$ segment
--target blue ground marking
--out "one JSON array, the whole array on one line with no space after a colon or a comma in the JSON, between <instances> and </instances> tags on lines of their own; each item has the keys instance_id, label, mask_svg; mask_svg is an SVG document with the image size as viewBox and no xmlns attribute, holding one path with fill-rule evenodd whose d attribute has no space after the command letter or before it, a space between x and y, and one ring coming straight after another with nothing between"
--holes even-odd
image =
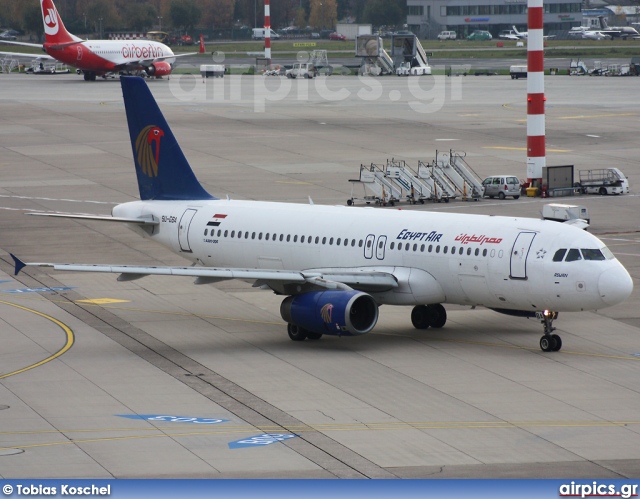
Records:
<instances>
[{"instance_id":1,"label":"blue ground marking","mask_svg":"<svg viewBox=\"0 0 640 499\"><path fill-rule=\"evenodd\" d=\"M229 421L228 420L215 418L207 418L191 417L167 415L150 415L122 414L118 414L115 416L131 419L137 419L156 422L190 423L191 424L217 424Z\"/></svg>"},{"instance_id":2,"label":"blue ground marking","mask_svg":"<svg viewBox=\"0 0 640 499\"><path fill-rule=\"evenodd\" d=\"M267 433L231 442L228 445L230 449L244 448L247 447L264 446L296 437L294 434L265 434Z\"/></svg>"},{"instance_id":3,"label":"blue ground marking","mask_svg":"<svg viewBox=\"0 0 640 499\"><path fill-rule=\"evenodd\" d=\"M22 289L2 290L0 292L7 293L18 294L22 293L39 292L45 292L64 291L73 289L76 287L52 287L50 288L46 287L41 288L26 288ZM9 281L4 281L7 282Z\"/></svg>"}]
</instances>

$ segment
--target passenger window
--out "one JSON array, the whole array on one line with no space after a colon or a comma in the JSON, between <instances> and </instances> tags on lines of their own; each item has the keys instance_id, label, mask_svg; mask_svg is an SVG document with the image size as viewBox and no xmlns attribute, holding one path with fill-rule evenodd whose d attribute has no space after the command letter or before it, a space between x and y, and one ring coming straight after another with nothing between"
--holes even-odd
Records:
<instances>
[{"instance_id":1,"label":"passenger window","mask_svg":"<svg viewBox=\"0 0 640 499\"><path fill-rule=\"evenodd\" d=\"M348 246L348 239L345 239L344 241L344 245L345 247Z\"/></svg>"},{"instance_id":2,"label":"passenger window","mask_svg":"<svg viewBox=\"0 0 640 499\"><path fill-rule=\"evenodd\" d=\"M414 252L417 251L417 244L414 244L413 249Z\"/></svg>"},{"instance_id":3,"label":"passenger window","mask_svg":"<svg viewBox=\"0 0 640 499\"><path fill-rule=\"evenodd\" d=\"M305 242L305 236L301 236L301 238L300 242L303 243Z\"/></svg>"},{"instance_id":4,"label":"passenger window","mask_svg":"<svg viewBox=\"0 0 640 499\"><path fill-rule=\"evenodd\" d=\"M423 243L420 248L420 251L423 252L424 252L425 248L425 246Z\"/></svg>"},{"instance_id":5,"label":"passenger window","mask_svg":"<svg viewBox=\"0 0 640 499\"><path fill-rule=\"evenodd\" d=\"M341 238L337 238L336 242L336 246L337 245L339 246L341 243Z\"/></svg>"},{"instance_id":6,"label":"passenger window","mask_svg":"<svg viewBox=\"0 0 640 499\"><path fill-rule=\"evenodd\" d=\"M359 240L359 242L358 246L361 247L363 246L363 240Z\"/></svg>"},{"instance_id":7,"label":"passenger window","mask_svg":"<svg viewBox=\"0 0 640 499\"><path fill-rule=\"evenodd\" d=\"M463 255L464 251L464 249L465 248L461 247L459 249L459 255Z\"/></svg>"},{"instance_id":8,"label":"passenger window","mask_svg":"<svg viewBox=\"0 0 640 499\"><path fill-rule=\"evenodd\" d=\"M266 233L265 236L265 240L269 241L267 240L269 240L269 235L270 237L269 233Z\"/></svg>"},{"instance_id":9,"label":"passenger window","mask_svg":"<svg viewBox=\"0 0 640 499\"><path fill-rule=\"evenodd\" d=\"M252 232L251 239L255 239L256 233L254 232Z\"/></svg>"},{"instance_id":10,"label":"passenger window","mask_svg":"<svg viewBox=\"0 0 640 499\"><path fill-rule=\"evenodd\" d=\"M369 240L367 242L367 248L370 248L372 246L372 242L373 241Z\"/></svg>"},{"instance_id":11,"label":"passenger window","mask_svg":"<svg viewBox=\"0 0 640 499\"><path fill-rule=\"evenodd\" d=\"M237 236L239 239L242 238L242 231L238 231L238 236Z\"/></svg>"},{"instance_id":12,"label":"passenger window","mask_svg":"<svg viewBox=\"0 0 640 499\"><path fill-rule=\"evenodd\" d=\"M483 257L486 257L487 255L487 249L485 249L487 248L483 249L483 254L482 252Z\"/></svg>"},{"instance_id":13,"label":"passenger window","mask_svg":"<svg viewBox=\"0 0 640 499\"><path fill-rule=\"evenodd\" d=\"M444 246L443 251L444 254L446 254L448 250L448 247L446 246Z\"/></svg>"},{"instance_id":14,"label":"passenger window","mask_svg":"<svg viewBox=\"0 0 640 499\"><path fill-rule=\"evenodd\" d=\"M396 243L392 242L390 244L390 249L393 250L395 246L395 244Z\"/></svg>"},{"instance_id":15,"label":"passenger window","mask_svg":"<svg viewBox=\"0 0 640 499\"><path fill-rule=\"evenodd\" d=\"M262 238L263 234L261 233L259 233L258 239L261 240L262 240Z\"/></svg>"},{"instance_id":16,"label":"passenger window","mask_svg":"<svg viewBox=\"0 0 640 499\"><path fill-rule=\"evenodd\" d=\"M582 254L584 259L587 260L605 260L605 258L601 251L597 249L581 249Z\"/></svg>"},{"instance_id":17,"label":"passenger window","mask_svg":"<svg viewBox=\"0 0 640 499\"><path fill-rule=\"evenodd\" d=\"M322 243L323 245L326 244L326 237L323 237L322 239Z\"/></svg>"},{"instance_id":18,"label":"passenger window","mask_svg":"<svg viewBox=\"0 0 640 499\"><path fill-rule=\"evenodd\" d=\"M294 235L293 241L294 243L297 242L298 236L296 235Z\"/></svg>"},{"instance_id":19,"label":"passenger window","mask_svg":"<svg viewBox=\"0 0 640 499\"><path fill-rule=\"evenodd\" d=\"M438 253L440 252L440 246L438 245L437 244L435 252Z\"/></svg>"},{"instance_id":20,"label":"passenger window","mask_svg":"<svg viewBox=\"0 0 640 499\"><path fill-rule=\"evenodd\" d=\"M582 258L579 250L577 249L569 249L567 256L565 260L566 262L581 260Z\"/></svg>"},{"instance_id":21,"label":"passenger window","mask_svg":"<svg viewBox=\"0 0 640 499\"><path fill-rule=\"evenodd\" d=\"M428 248L428 252L431 253L432 251L433 245L429 245Z\"/></svg>"},{"instance_id":22,"label":"passenger window","mask_svg":"<svg viewBox=\"0 0 640 499\"><path fill-rule=\"evenodd\" d=\"M378 248L381 249L383 248L383 241L379 241Z\"/></svg>"},{"instance_id":23,"label":"passenger window","mask_svg":"<svg viewBox=\"0 0 640 499\"><path fill-rule=\"evenodd\" d=\"M398 250L401 250L402 248L402 243L398 243Z\"/></svg>"},{"instance_id":24,"label":"passenger window","mask_svg":"<svg viewBox=\"0 0 640 499\"><path fill-rule=\"evenodd\" d=\"M290 242L291 236L289 235L287 235L286 240L286 242Z\"/></svg>"},{"instance_id":25,"label":"passenger window","mask_svg":"<svg viewBox=\"0 0 640 499\"><path fill-rule=\"evenodd\" d=\"M479 254L479 248L476 248L475 251L475 256L478 256Z\"/></svg>"},{"instance_id":26,"label":"passenger window","mask_svg":"<svg viewBox=\"0 0 640 499\"><path fill-rule=\"evenodd\" d=\"M284 238L284 236L282 233L279 237L279 241L280 241L282 242Z\"/></svg>"},{"instance_id":27,"label":"passenger window","mask_svg":"<svg viewBox=\"0 0 640 499\"><path fill-rule=\"evenodd\" d=\"M559 262L563 261L565 255L567 250L563 248L556 251L556 252L554 255L552 260L555 262Z\"/></svg>"},{"instance_id":28,"label":"passenger window","mask_svg":"<svg viewBox=\"0 0 640 499\"><path fill-rule=\"evenodd\" d=\"M235 237L235 231L231 231L231 235L230 236L231 238Z\"/></svg>"},{"instance_id":29,"label":"passenger window","mask_svg":"<svg viewBox=\"0 0 640 499\"><path fill-rule=\"evenodd\" d=\"M317 235L315 239L315 244L318 244L319 242L319 238Z\"/></svg>"},{"instance_id":30,"label":"passenger window","mask_svg":"<svg viewBox=\"0 0 640 499\"><path fill-rule=\"evenodd\" d=\"M221 230L218 230L217 236L220 237L222 232Z\"/></svg>"},{"instance_id":31,"label":"passenger window","mask_svg":"<svg viewBox=\"0 0 640 499\"><path fill-rule=\"evenodd\" d=\"M471 255L471 248L467 248L467 255Z\"/></svg>"},{"instance_id":32,"label":"passenger window","mask_svg":"<svg viewBox=\"0 0 640 499\"><path fill-rule=\"evenodd\" d=\"M224 232L224 237L227 237L228 236L228 232L226 229Z\"/></svg>"}]
</instances>

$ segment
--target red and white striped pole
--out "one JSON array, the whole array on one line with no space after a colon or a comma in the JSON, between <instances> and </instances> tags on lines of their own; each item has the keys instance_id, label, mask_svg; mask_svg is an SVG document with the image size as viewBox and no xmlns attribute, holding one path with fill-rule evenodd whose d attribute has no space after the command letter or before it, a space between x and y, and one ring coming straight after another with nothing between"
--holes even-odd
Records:
<instances>
[{"instance_id":1,"label":"red and white striped pole","mask_svg":"<svg viewBox=\"0 0 640 499\"><path fill-rule=\"evenodd\" d=\"M264 23L265 45L265 57L267 60L267 64L269 68L271 65L271 55L270 18L270 0L265 0L264 5Z\"/></svg>"},{"instance_id":2,"label":"red and white striped pole","mask_svg":"<svg viewBox=\"0 0 640 499\"><path fill-rule=\"evenodd\" d=\"M545 165L545 106L544 85L544 75L543 0L528 0L528 27L527 50L528 60L527 93L527 175L529 182L536 181L541 183L543 169Z\"/></svg>"}]
</instances>

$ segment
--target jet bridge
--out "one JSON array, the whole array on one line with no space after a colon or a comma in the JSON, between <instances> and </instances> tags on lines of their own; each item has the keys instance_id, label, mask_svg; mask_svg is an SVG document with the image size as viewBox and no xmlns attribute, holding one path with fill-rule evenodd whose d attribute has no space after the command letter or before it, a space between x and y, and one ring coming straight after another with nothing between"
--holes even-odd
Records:
<instances>
[{"instance_id":1,"label":"jet bridge","mask_svg":"<svg viewBox=\"0 0 640 499\"><path fill-rule=\"evenodd\" d=\"M384 49L382 38L375 35L359 35L356 39L356 57L362 57L361 70L361 74L367 74L376 76L395 73L395 65L393 60Z\"/></svg>"},{"instance_id":2,"label":"jet bridge","mask_svg":"<svg viewBox=\"0 0 640 499\"><path fill-rule=\"evenodd\" d=\"M452 150L448 152L440 152L436 151L436 162L437 166L445 177L449 180L460 194L463 200L471 199L476 201L482 197L483 189L482 183L479 177L464 159L465 154L458 153Z\"/></svg>"},{"instance_id":3,"label":"jet bridge","mask_svg":"<svg viewBox=\"0 0 640 499\"><path fill-rule=\"evenodd\" d=\"M399 34L392 36L392 50L391 55L396 68L398 68L397 72L398 76L421 75L431 75L431 67L429 66L428 57L417 36L413 34Z\"/></svg>"}]
</instances>

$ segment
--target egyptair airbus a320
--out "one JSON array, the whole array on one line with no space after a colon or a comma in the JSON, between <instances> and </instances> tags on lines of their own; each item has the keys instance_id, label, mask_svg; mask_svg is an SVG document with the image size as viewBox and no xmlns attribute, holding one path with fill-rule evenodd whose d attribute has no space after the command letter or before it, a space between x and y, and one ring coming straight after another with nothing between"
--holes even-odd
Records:
<instances>
[{"instance_id":1,"label":"egyptair airbus a320","mask_svg":"<svg viewBox=\"0 0 640 499\"><path fill-rule=\"evenodd\" d=\"M442 328L448 319L443 303L482 306L510 315L539 318L545 328L539 346L546 352L560 350L562 343L552 325L559 312L575 312L602 309L622 302L633 292L631 276L601 240L575 225L540 219L446 213L217 199L200 185L143 79L136 77L122 77L122 87L141 201L124 203L113 208L111 217L83 215L31 213L37 215L112 221L121 223L191 261L193 266L171 267L101 264L24 263L14 256L17 274L26 265L52 267L56 270L117 273L119 280L134 280L148 275L191 276L197 285L232 279L246 280L284 296L280 311L292 340L316 340L324 335L357 336L370 332L377 323L380 305L414 305L410 318L415 329Z\"/></svg>"},{"instance_id":2,"label":"egyptair airbus a320","mask_svg":"<svg viewBox=\"0 0 640 499\"><path fill-rule=\"evenodd\" d=\"M176 55L167 45L151 40L84 40L68 32L52 0L40 0L46 41L43 45L12 41L6 43L44 49L48 56L32 54L35 58L54 59L77 69L87 81L95 81L97 76L105 76L122 72L127 73L144 71L147 75L158 77L171 75L176 58L191 54ZM0 52L0 53L15 56L24 56L24 53Z\"/></svg>"}]
</instances>

